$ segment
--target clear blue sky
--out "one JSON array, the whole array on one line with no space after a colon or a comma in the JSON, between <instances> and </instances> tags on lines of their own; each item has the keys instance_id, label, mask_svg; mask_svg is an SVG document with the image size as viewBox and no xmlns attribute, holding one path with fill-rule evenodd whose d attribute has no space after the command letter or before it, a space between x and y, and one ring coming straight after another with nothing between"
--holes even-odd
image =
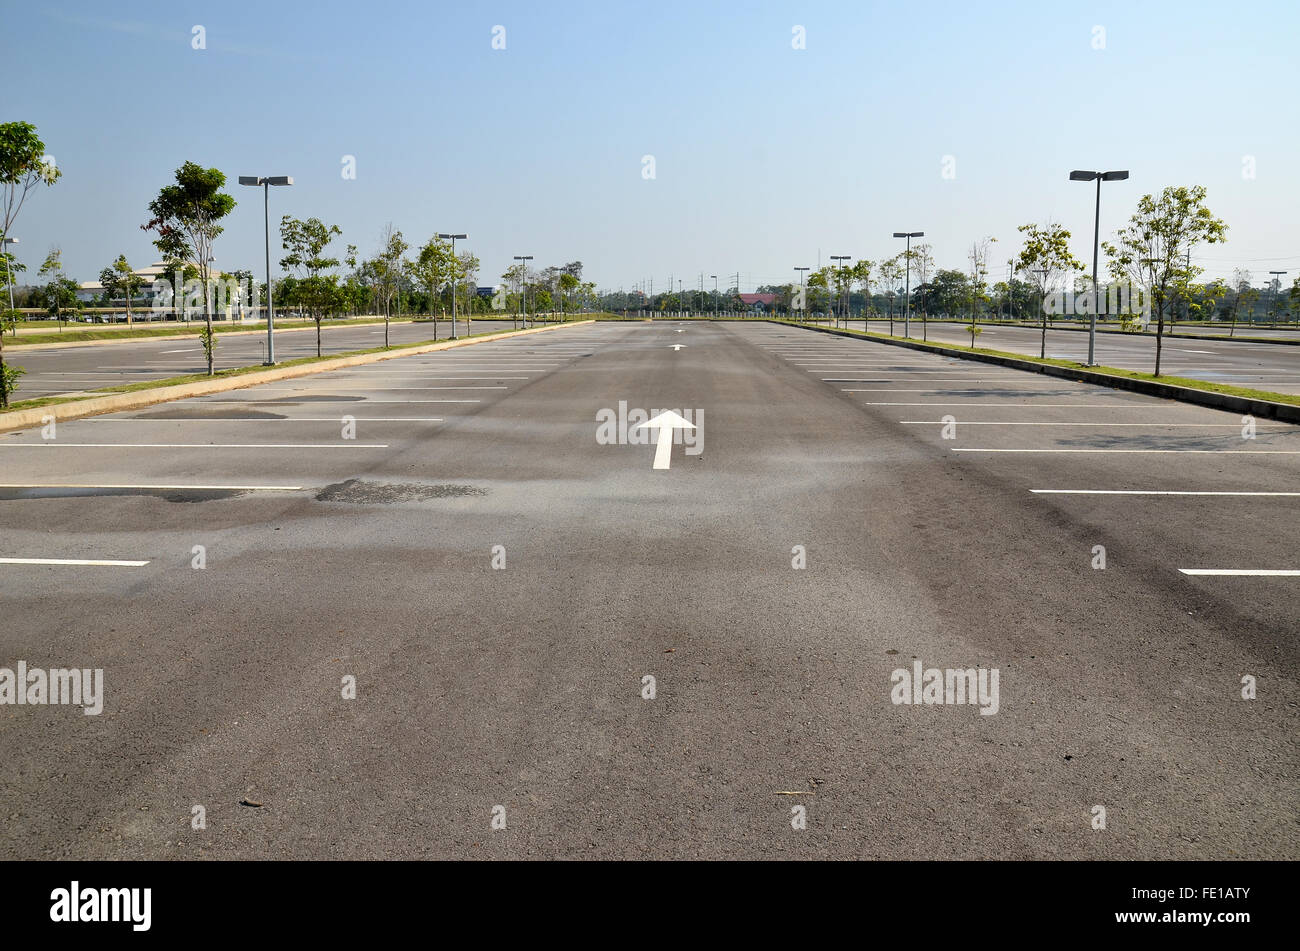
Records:
<instances>
[{"instance_id":1,"label":"clear blue sky","mask_svg":"<svg viewBox=\"0 0 1300 951\"><path fill-rule=\"evenodd\" d=\"M65 176L55 187L32 194L14 230L30 277L52 244L61 245L70 275L89 280L122 251L139 267L158 258L143 231L148 202L186 159L223 170L239 203L214 251L218 268L263 270L261 193L233 184L239 174L292 174L296 186L272 191L272 215L320 216L369 254L389 220L417 245L436 230L467 231L488 283L521 252L546 265L580 259L600 287L617 289L653 276L658 291L675 275L698 285L698 273L741 274L741 286L790 280L793 268L843 253L878 260L899 250L893 230L925 230L941 267L962 267L972 239L994 235L994 280L1019 247L1016 225L1053 218L1073 230L1076 255L1091 260L1093 186L1066 181L1070 168L1130 168L1132 180L1103 186L1102 237L1126 220L1139 196L1171 184L1204 184L1210 208L1229 223L1229 241L1198 256L1213 277L1245 263L1261 285L1270 267L1300 273L1300 126L1298 119L1300 4L1199 2L782 3L770 2L540 3L319 2L50 3L8 7L2 44L8 118L34 122ZM207 49L191 49L192 26L205 27ZM340 176L344 155L356 156L356 180ZM656 179L642 178L642 155L654 155ZM497 24L506 27L506 50L490 48ZM791 49L795 25L806 29L806 50ZM944 156L955 158L955 179L941 177ZM1254 156L1256 177L1243 179L1243 157ZM1094 49L1094 27L1105 28L1105 49Z\"/></svg>"}]
</instances>

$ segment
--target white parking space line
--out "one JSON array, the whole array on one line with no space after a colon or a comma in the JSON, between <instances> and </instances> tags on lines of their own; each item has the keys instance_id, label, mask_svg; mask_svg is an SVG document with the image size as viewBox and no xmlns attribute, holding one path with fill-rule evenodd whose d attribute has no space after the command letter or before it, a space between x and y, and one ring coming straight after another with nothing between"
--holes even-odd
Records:
<instances>
[{"instance_id":1,"label":"white parking space line","mask_svg":"<svg viewBox=\"0 0 1300 951\"><path fill-rule=\"evenodd\" d=\"M83 566L141 567L147 565L150 561L71 559L18 558L0 557L0 564L23 565Z\"/></svg>"},{"instance_id":2,"label":"white parking space line","mask_svg":"<svg viewBox=\"0 0 1300 951\"><path fill-rule=\"evenodd\" d=\"M266 418L194 416L190 417L90 417L64 423L64 426L83 422L112 423L227 422L254 423L308 422L328 422L338 424L343 416L336 415L328 417L294 417ZM351 416L355 422L427 422L445 421L442 417L361 417Z\"/></svg>"},{"instance_id":3,"label":"white parking space line","mask_svg":"<svg viewBox=\"0 0 1300 951\"><path fill-rule=\"evenodd\" d=\"M1067 489L1031 489L1030 492L1036 494L1085 495L1152 496L1185 496L1196 497L1200 496L1219 497L1300 497L1300 492L1268 491L1152 490L1089 490Z\"/></svg>"},{"instance_id":4,"label":"white parking space line","mask_svg":"<svg viewBox=\"0 0 1300 951\"><path fill-rule=\"evenodd\" d=\"M477 390L508 389L506 385L433 386L382 386L350 384L343 381L337 381L331 386L329 381L319 381L323 385L315 389L265 386L259 388L266 391L296 392L303 393L318 392L325 389L331 392L344 391L367 390L388 392L392 391L439 390Z\"/></svg>"},{"instance_id":5,"label":"white parking space line","mask_svg":"<svg viewBox=\"0 0 1300 951\"><path fill-rule=\"evenodd\" d=\"M1214 423L1139 422L1085 422L1007 421L969 421L957 420L955 425L962 426L1033 426L1050 427L1059 426L1110 427L1135 427L1158 428L1168 427L1189 428L1223 428L1236 430L1241 428L1241 424L1236 422ZM909 425L945 425L943 420L922 420L918 421L900 420L900 424ZM1290 430L1278 429L1265 432L1289 432Z\"/></svg>"},{"instance_id":6,"label":"white parking space line","mask_svg":"<svg viewBox=\"0 0 1300 951\"><path fill-rule=\"evenodd\" d=\"M1282 569L1198 569L1178 568L1179 572L1193 576L1244 576L1267 577L1300 577L1300 570Z\"/></svg>"},{"instance_id":7,"label":"white parking space line","mask_svg":"<svg viewBox=\"0 0 1300 951\"><path fill-rule=\"evenodd\" d=\"M949 401L903 402L864 401L861 405L878 406L892 406L915 407L919 406L968 407L1011 409L1082 408L1134 410L1150 411L1152 407L1148 404L1124 403L1070 403L1066 404L1050 403L969 403L962 400ZM1205 407L1193 406L1175 406L1169 407L1161 406L1160 410L1191 410L1202 411Z\"/></svg>"},{"instance_id":8,"label":"white parking space line","mask_svg":"<svg viewBox=\"0 0 1300 951\"><path fill-rule=\"evenodd\" d=\"M300 491L305 487L299 486L247 485L203 485L199 484L183 485L175 484L73 483L46 483L38 484L16 483L0 483L0 489L35 489L58 488L87 489L155 489L160 490L231 491Z\"/></svg>"},{"instance_id":9,"label":"white parking space line","mask_svg":"<svg viewBox=\"0 0 1300 951\"><path fill-rule=\"evenodd\" d=\"M1114 449L1092 448L954 448L949 451L958 452L1006 453L1070 453L1081 454L1088 453L1099 454L1103 453L1114 454L1282 454L1300 455L1300 450L1228 450L1206 449Z\"/></svg>"},{"instance_id":10,"label":"white parking space line","mask_svg":"<svg viewBox=\"0 0 1300 951\"><path fill-rule=\"evenodd\" d=\"M197 400L198 403L206 405L290 405L296 402L308 402L321 405L344 404L357 406L363 404L387 404L480 403L479 399L432 399L416 400L398 399L394 400L366 398L355 400L323 400L311 398L297 399L281 397L268 400Z\"/></svg>"},{"instance_id":11,"label":"white parking space line","mask_svg":"<svg viewBox=\"0 0 1300 951\"><path fill-rule=\"evenodd\" d=\"M0 443L0 448L27 448L36 447L59 448L141 448L162 449L181 448L204 449L381 449L388 448L388 444L374 444L352 443L343 439L339 443L321 444L209 444L115 443L102 444L90 443L70 443L54 440L37 443Z\"/></svg>"}]
</instances>

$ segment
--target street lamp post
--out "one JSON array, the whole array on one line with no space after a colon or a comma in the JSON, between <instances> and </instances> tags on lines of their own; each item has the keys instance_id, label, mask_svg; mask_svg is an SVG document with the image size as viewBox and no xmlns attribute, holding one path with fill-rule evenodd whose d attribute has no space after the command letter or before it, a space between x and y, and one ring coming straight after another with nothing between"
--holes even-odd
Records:
<instances>
[{"instance_id":1,"label":"street lamp post","mask_svg":"<svg viewBox=\"0 0 1300 951\"><path fill-rule=\"evenodd\" d=\"M718 275L710 275L711 278L715 280L714 308L713 308L715 319L718 315L719 310L718 287Z\"/></svg>"},{"instance_id":2,"label":"street lamp post","mask_svg":"<svg viewBox=\"0 0 1300 951\"><path fill-rule=\"evenodd\" d=\"M523 329L527 329L526 288L526 280L527 262L533 259L533 255L517 255L512 258L517 261L523 262L520 279L522 319Z\"/></svg>"},{"instance_id":3,"label":"street lamp post","mask_svg":"<svg viewBox=\"0 0 1300 951\"><path fill-rule=\"evenodd\" d=\"M800 298L801 308L800 306L801 313L806 317L807 310L806 305L806 300L804 294L804 272L808 271L809 267L799 267L797 266L793 268L800 273L800 287L801 291Z\"/></svg>"},{"instance_id":4,"label":"street lamp post","mask_svg":"<svg viewBox=\"0 0 1300 951\"><path fill-rule=\"evenodd\" d=\"M924 237L924 232L913 232L909 233L899 232L893 232L893 238L902 237L906 239L905 263L906 267L905 316L905 337L910 338L910 238L915 237Z\"/></svg>"},{"instance_id":5,"label":"street lamp post","mask_svg":"<svg viewBox=\"0 0 1300 951\"><path fill-rule=\"evenodd\" d=\"M831 255L830 259L836 262L837 277L839 275L841 267L841 262L851 260L851 256L845 255ZM846 307L845 320L845 324L847 327L847 309ZM836 317L835 324L837 328L839 325L839 321ZM841 282L837 278L837 284Z\"/></svg>"},{"instance_id":6,"label":"street lamp post","mask_svg":"<svg viewBox=\"0 0 1300 951\"><path fill-rule=\"evenodd\" d=\"M1098 281L1099 221L1100 197L1100 186L1102 181L1114 181L1129 179L1129 170L1100 171L1074 170L1069 175L1070 181L1097 181L1094 229L1094 248L1092 278L1092 305L1090 309L1090 322L1087 366L1096 366L1094 358L1098 297L1097 293Z\"/></svg>"},{"instance_id":7,"label":"street lamp post","mask_svg":"<svg viewBox=\"0 0 1300 951\"><path fill-rule=\"evenodd\" d=\"M451 239L451 247L452 257L451 261L452 283L452 332L451 339L458 339L457 334L456 299L457 295L457 283L456 279L457 261L455 253L455 243L457 239L467 239L467 234L438 233L437 237L442 240ZM469 324L467 318L467 335L469 330Z\"/></svg>"},{"instance_id":8,"label":"street lamp post","mask_svg":"<svg viewBox=\"0 0 1300 951\"><path fill-rule=\"evenodd\" d=\"M1274 311L1277 312L1277 305L1280 294L1280 278L1288 273L1286 270L1270 270L1269 273L1273 278L1274 302Z\"/></svg>"},{"instance_id":9,"label":"street lamp post","mask_svg":"<svg viewBox=\"0 0 1300 951\"><path fill-rule=\"evenodd\" d=\"M274 314L269 246L269 186L293 186L293 178L289 176L258 177L254 176L238 176L239 185L258 186L264 187L264 221L267 285L267 351L265 365L269 366L275 364L273 329Z\"/></svg>"}]
</instances>

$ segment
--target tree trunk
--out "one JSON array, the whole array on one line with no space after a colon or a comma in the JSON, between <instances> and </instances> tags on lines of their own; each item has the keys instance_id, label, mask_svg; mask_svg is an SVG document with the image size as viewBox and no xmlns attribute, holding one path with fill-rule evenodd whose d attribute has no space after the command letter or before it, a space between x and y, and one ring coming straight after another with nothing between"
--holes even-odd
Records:
<instances>
[{"instance_id":1,"label":"tree trunk","mask_svg":"<svg viewBox=\"0 0 1300 951\"><path fill-rule=\"evenodd\" d=\"M318 358L322 356L321 334L321 325L323 314L319 315L315 315L317 352L317 356Z\"/></svg>"},{"instance_id":2,"label":"tree trunk","mask_svg":"<svg viewBox=\"0 0 1300 951\"><path fill-rule=\"evenodd\" d=\"M1163 317L1163 308L1158 311L1157 318L1157 332L1156 351L1154 376L1159 378L1162 347Z\"/></svg>"},{"instance_id":3,"label":"tree trunk","mask_svg":"<svg viewBox=\"0 0 1300 951\"><path fill-rule=\"evenodd\" d=\"M210 304L208 279L204 272L204 296L205 322L208 346L206 348L207 352L208 376L214 376L214 359L215 341L213 335L212 317Z\"/></svg>"}]
</instances>

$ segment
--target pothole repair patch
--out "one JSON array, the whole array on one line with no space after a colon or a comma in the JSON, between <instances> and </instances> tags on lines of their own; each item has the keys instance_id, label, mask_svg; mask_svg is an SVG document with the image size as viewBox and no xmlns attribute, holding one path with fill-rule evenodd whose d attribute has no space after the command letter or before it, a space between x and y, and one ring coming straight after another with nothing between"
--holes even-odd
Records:
<instances>
[{"instance_id":1,"label":"pothole repair patch","mask_svg":"<svg viewBox=\"0 0 1300 951\"><path fill-rule=\"evenodd\" d=\"M487 491L475 486L463 484L434 484L382 483L351 479L324 487L315 497L317 501L362 504L384 504L487 495Z\"/></svg>"}]
</instances>

